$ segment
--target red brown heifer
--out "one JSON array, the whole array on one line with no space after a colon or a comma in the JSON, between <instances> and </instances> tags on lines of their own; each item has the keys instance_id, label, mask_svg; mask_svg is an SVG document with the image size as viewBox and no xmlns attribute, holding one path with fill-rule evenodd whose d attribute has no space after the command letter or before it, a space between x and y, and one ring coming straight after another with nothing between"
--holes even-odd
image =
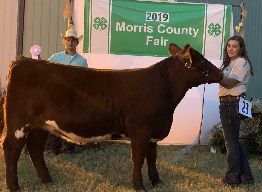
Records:
<instances>
[{"instance_id":1,"label":"red brown heifer","mask_svg":"<svg viewBox=\"0 0 262 192\"><path fill-rule=\"evenodd\" d=\"M11 192L19 190L17 174L17 164L22 148L26 145L38 175L45 185L53 181L49 173L44 160L43 152L48 132L54 133L69 141L79 144L84 144L98 138L111 139L111 135L116 133L130 139L132 152L131 153L133 168L132 180L134 188L138 191L144 191L142 180L141 170L145 157L147 161L149 178L154 186L161 183L156 166L156 142L165 138L169 133L173 119L173 112L188 90L201 84L219 82L223 77L223 73L188 44L182 50L174 44L170 44L169 49L172 56L161 61L149 67L141 69L111 70L104 70L72 66L27 58L20 56L11 64L4 109L5 113L5 133L3 145L6 167L6 183Z\"/></svg>"}]
</instances>

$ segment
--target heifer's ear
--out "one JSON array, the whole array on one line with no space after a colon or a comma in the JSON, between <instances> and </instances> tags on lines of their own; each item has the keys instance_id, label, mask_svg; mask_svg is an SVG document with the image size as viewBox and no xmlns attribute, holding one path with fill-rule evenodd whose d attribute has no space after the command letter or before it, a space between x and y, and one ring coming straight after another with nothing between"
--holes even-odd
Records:
<instances>
[{"instance_id":1,"label":"heifer's ear","mask_svg":"<svg viewBox=\"0 0 262 192\"><path fill-rule=\"evenodd\" d=\"M193 48L188 44L186 44L183 49L179 52L179 55L183 62L186 64L191 66L192 62L191 51L189 51Z\"/></svg>"},{"instance_id":2,"label":"heifer's ear","mask_svg":"<svg viewBox=\"0 0 262 192\"><path fill-rule=\"evenodd\" d=\"M182 49L175 44L174 43L170 43L168 49L169 55L171 56L175 56L178 52L182 50Z\"/></svg>"}]
</instances>

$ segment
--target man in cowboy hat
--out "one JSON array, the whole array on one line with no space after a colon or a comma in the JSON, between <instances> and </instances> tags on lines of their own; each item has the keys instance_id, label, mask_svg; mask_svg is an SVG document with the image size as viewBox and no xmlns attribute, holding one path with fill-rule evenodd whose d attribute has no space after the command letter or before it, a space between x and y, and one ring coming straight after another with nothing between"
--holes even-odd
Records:
<instances>
[{"instance_id":1,"label":"man in cowboy hat","mask_svg":"<svg viewBox=\"0 0 262 192\"><path fill-rule=\"evenodd\" d=\"M76 51L76 47L81 40L83 36L77 37L77 32L71 25L71 28L66 31L64 37L62 34L62 42L65 46L65 50L59 53L56 53L51 56L48 60L54 62L64 64L79 66L88 67L87 60L79 54ZM62 140L61 138L51 134L50 133L48 139L47 143L47 147L51 150L51 152L48 157L52 157L57 155L61 153L61 149L63 143L64 146L64 153L68 154L72 154L75 153L75 145L66 141Z\"/></svg>"},{"instance_id":2,"label":"man in cowboy hat","mask_svg":"<svg viewBox=\"0 0 262 192\"><path fill-rule=\"evenodd\" d=\"M73 28L71 28L66 31L64 36L61 37L63 37L62 42L64 44L65 48L65 50L59 53L56 53L52 55L49 59L49 61L65 64L72 65L88 67L87 60L76 52L76 47L81 40L82 39L82 35L79 37L77 37L77 31Z\"/></svg>"}]
</instances>

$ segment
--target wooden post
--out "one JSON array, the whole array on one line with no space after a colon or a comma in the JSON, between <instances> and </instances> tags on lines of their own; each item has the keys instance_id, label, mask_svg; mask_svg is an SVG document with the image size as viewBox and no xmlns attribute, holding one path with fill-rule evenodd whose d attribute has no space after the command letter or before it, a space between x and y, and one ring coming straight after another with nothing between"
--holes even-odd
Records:
<instances>
[{"instance_id":1,"label":"wooden post","mask_svg":"<svg viewBox=\"0 0 262 192\"><path fill-rule=\"evenodd\" d=\"M67 27L69 30L70 24L74 25L73 20L73 8L74 0L66 0L65 7L63 12L63 16L66 20L67 17L68 21L68 27Z\"/></svg>"},{"instance_id":2,"label":"wooden post","mask_svg":"<svg viewBox=\"0 0 262 192\"><path fill-rule=\"evenodd\" d=\"M240 6L241 8L240 23L242 23L242 26L241 26L239 31L238 34L240 36L243 38L244 38L245 26L244 28L245 24L244 26L245 19L247 15L247 11L246 11L244 6L244 2L242 2Z\"/></svg>"},{"instance_id":3,"label":"wooden post","mask_svg":"<svg viewBox=\"0 0 262 192\"><path fill-rule=\"evenodd\" d=\"M18 3L18 7L17 22L18 20L17 25L17 31L16 48L16 57L23 54L23 40L24 24L24 16L25 4L25 0L19 0Z\"/></svg>"}]
</instances>

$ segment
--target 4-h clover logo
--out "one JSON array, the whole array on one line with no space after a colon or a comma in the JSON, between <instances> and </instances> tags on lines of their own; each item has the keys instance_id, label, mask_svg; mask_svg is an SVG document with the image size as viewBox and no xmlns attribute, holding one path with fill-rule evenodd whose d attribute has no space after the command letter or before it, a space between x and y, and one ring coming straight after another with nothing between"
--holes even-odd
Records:
<instances>
[{"instance_id":1,"label":"4-h clover logo","mask_svg":"<svg viewBox=\"0 0 262 192\"><path fill-rule=\"evenodd\" d=\"M104 30L107 28L106 22L107 24L107 20L103 17L102 18L96 17L94 20L95 25L94 23L93 25L96 30L100 29L101 30L99 31Z\"/></svg>"},{"instance_id":2,"label":"4-h clover logo","mask_svg":"<svg viewBox=\"0 0 262 192\"><path fill-rule=\"evenodd\" d=\"M208 26L209 30L208 31L209 35L214 35L214 37L219 35L221 32L221 27L218 23L216 24L212 23Z\"/></svg>"}]
</instances>

